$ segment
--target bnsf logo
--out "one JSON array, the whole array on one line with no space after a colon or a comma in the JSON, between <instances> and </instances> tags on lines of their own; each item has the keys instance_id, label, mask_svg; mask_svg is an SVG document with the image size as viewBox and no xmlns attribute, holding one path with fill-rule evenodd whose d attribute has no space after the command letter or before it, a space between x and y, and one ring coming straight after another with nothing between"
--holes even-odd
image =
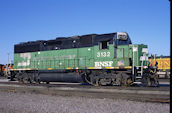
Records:
<instances>
[{"instance_id":1,"label":"bnsf logo","mask_svg":"<svg viewBox=\"0 0 172 113\"><path fill-rule=\"evenodd\" d=\"M105 61L101 62L95 62L95 67L111 67L113 63L113 61Z\"/></svg>"}]
</instances>

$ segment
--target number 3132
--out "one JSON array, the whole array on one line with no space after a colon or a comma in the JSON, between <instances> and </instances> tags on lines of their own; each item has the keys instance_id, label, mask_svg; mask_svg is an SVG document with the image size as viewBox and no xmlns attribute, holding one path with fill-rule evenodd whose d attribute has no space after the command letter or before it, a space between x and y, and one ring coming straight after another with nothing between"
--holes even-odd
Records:
<instances>
[{"instance_id":1,"label":"number 3132","mask_svg":"<svg viewBox=\"0 0 172 113\"><path fill-rule=\"evenodd\" d=\"M110 52L97 52L97 57L110 57Z\"/></svg>"}]
</instances>

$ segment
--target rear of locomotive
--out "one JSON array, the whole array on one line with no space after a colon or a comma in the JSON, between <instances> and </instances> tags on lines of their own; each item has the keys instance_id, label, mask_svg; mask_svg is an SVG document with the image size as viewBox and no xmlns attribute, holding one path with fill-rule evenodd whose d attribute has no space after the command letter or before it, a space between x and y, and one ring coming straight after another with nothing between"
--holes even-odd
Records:
<instances>
[{"instance_id":1,"label":"rear of locomotive","mask_svg":"<svg viewBox=\"0 0 172 113\"><path fill-rule=\"evenodd\" d=\"M78 65L77 54L77 48L73 48L73 38L58 38L54 40L41 41L37 41L22 43L15 45L14 64L14 70L12 75L11 76L17 80L19 81L26 82L39 82L37 83L44 82L48 83L51 82L82 82L82 78L76 73L77 63ZM68 68L71 67L70 69Z\"/></svg>"}]
</instances>

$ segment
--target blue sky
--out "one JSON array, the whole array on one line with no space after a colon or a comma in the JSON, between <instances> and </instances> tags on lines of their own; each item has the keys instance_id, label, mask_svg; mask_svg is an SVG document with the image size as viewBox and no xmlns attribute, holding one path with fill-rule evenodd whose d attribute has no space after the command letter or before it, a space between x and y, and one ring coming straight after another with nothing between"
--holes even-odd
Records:
<instances>
[{"instance_id":1,"label":"blue sky","mask_svg":"<svg viewBox=\"0 0 172 113\"><path fill-rule=\"evenodd\" d=\"M10 53L10 59L13 60L13 45L22 42L40 40L47 40L57 38L55 37L68 36L81 35L93 33L102 34L102 33L123 32L128 32L133 44L144 44L148 45L150 54L165 55L170 55L170 5L169 0L0 0L0 60L0 64L5 64L8 60L8 53Z\"/></svg>"}]
</instances>

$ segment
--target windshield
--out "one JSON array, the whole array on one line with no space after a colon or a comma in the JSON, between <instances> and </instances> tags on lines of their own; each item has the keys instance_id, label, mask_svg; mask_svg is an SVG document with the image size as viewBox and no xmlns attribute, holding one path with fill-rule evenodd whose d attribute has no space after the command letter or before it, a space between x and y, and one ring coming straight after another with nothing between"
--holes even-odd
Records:
<instances>
[{"instance_id":1,"label":"windshield","mask_svg":"<svg viewBox=\"0 0 172 113\"><path fill-rule=\"evenodd\" d=\"M116 38L114 40L114 44L116 48L118 45L127 45L132 44L132 43L129 36L126 32L118 32Z\"/></svg>"},{"instance_id":2,"label":"windshield","mask_svg":"<svg viewBox=\"0 0 172 113\"><path fill-rule=\"evenodd\" d=\"M127 33L117 33L117 38L118 40L122 40L126 41L128 38L128 37Z\"/></svg>"}]
</instances>

